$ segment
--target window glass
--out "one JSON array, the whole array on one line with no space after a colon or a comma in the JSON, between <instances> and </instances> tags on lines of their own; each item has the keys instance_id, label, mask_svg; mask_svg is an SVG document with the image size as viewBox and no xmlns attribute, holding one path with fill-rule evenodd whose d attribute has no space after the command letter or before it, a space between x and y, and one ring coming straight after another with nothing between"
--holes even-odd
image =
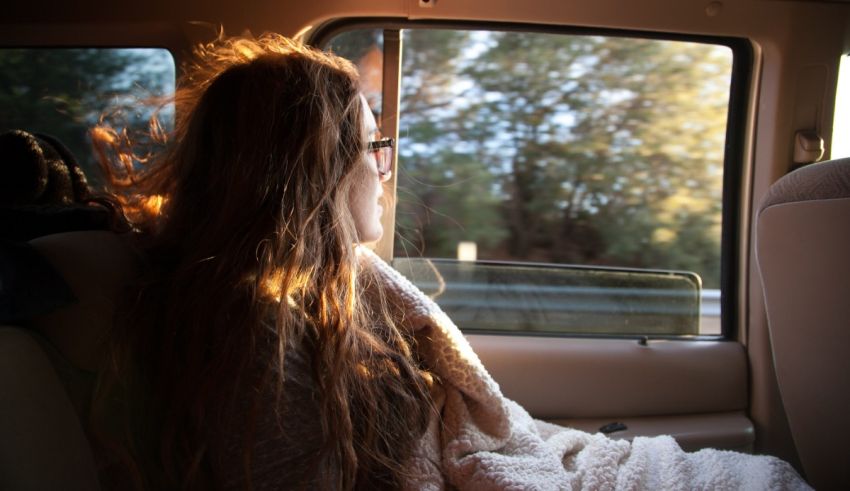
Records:
<instances>
[{"instance_id":1,"label":"window glass","mask_svg":"<svg viewBox=\"0 0 850 491\"><path fill-rule=\"evenodd\" d=\"M589 334L646 335L698 335L700 297L698 278L693 274L677 272L517 262L508 264L502 263L396 257L392 265L438 302L456 324L465 330Z\"/></svg>"},{"instance_id":2,"label":"window glass","mask_svg":"<svg viewBox=\"0 0 850 491\"><path fill-rule=\"evenodd\" d=\"M414 28L404 30L399 124L400 128L395 253L397 267L427 289L431 285L438 302L456 319L465 319L458 308L487 310L485 322L458 322L462 328L556 332L622 334L720 334L719 305L723 163L733 55L728 46L680 41L605 36ZM658 292L676 287L695 316L678 316L662 321L636 315ZM618 318L603 320L577 314L577 297ZM509 317L505 308L534 322L498 322ZM507 302L507 292L515 292L514 302ZM598 295L608 290L607 301Z\"/></svg>"},{"instance_id":3,"label":"window glass","mask_svg":"<svg viewBox=\"0 0 850 491\"><path fill-rule=\"evenodd\" d=\"M67 49L36 48L32 49L0 49L0 131L17 129L48 134L56 138L69 148L81 165L91 183L97 183L100 172L96 167L88 138L88 131L105 112L115 113L133 129L145 130L155 105L138 103L173 93L175 76L174 62L168 50L147 48L131 49L117 48ZM166 107L159 114L160 119L167 127L173 120L173 109Z\"/></svg>"},{"instance_id":4,"label":"window glass","mask_svg":"<svg viewBox=\"0 0 850 491\"><path fill-rule=\"evenodd\" d=\"M830 159L836 159L850 157L850 116L850 55L841 56L835 104L833 130Z\"/></svg>"},{"instance_id":5,"label":"window glass","mask_svg":"<svg viewBox=\"0 0 850 491\"><path fill-rule=\"evenodd\" d=\"M379 29L370 30L358 30L345 32L335 37L328 46L331 51L354 62L359 72L361 89L376 117L376 121L380 124L381 119L383 90L383 30Z\"/></svg>"}]
</instances>

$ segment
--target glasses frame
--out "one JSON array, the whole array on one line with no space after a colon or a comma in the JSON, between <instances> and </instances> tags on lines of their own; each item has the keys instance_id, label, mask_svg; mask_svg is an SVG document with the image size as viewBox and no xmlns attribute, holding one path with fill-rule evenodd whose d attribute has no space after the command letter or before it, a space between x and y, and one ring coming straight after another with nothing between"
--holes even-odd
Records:
<instances>
[{"instance_id":1,"label":"glasses frame","mask_svg":"<svg viewBox=\"0 0 850 491\"><path fill-rule=\"evenodd\" d=\"M392 174L395 149L395 138L387 137L377 140L368 142L367 147L367 152L374 153L376 154L376 159L377 170L382 179L389 177ZM379 152L385 148L390 148L389 154L384 158L379 155Z\"/></svg>"}]
</instances>

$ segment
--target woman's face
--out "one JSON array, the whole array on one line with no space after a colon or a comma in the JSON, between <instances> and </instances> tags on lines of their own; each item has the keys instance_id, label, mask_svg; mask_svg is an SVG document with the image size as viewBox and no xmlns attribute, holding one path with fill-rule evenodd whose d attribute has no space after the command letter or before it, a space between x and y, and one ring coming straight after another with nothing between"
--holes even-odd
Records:
<instances>
[{"instance_id":1,"label":"woman's face","mask_svg":"<svg viewBox=\"0 0 850 491\"><path fill-rule=\"evenodd\" d=\"M353 187L349 197L349 205L353 218L359 241L363 243L377 241L383 235L383 228L381 222L381 217L383 210L380 201L383 192L382 179L378 172L376 157L372 152L368 152L363 156L359 182ZM376 122L365 98L361 94L360 98L363 105L363 122L367 137L370 141L380 138Z\"/></svg>"}]
</instances>

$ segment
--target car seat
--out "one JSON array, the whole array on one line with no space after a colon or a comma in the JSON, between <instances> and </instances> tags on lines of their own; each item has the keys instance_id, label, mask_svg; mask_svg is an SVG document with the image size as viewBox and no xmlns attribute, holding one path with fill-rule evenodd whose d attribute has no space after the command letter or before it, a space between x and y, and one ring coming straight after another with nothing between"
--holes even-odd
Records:
<instances>
[{"instance_id":1,"label":"car seat","mask_svg":"<svg viewBox=\"0 0 850 491\"><path fill-rule=\"evenodd\" d=\"M94 206L86 178L72 153L52 136L17 130L0 134L0 274L0 408L0 489L29 490L55 489L88 490L99 489L95 459L85 431L94 383L120 289L138 272L138 258L119 235L104 231L57 233L75 230L100 230L116 228L109 206Z\"/></svg>"},{"instance_id":2,"label":"car seat","mask_svg":"<svg viewBox=\"0 0 850 491\"><path fill-rule=\"evenodd\" d=\"M4 401L0 406L0 489L28 491L61 489L80 491L95 490L99 487L93 455L79 418L43 344L33 332L18 327L0 326L0 392Z\"/></svg>"},{"instance_id":3,"label":"car seat","mask_svg":"<svg viewBox=\"0 0 850 491\"><path fill-rule=\"evenodd\" d=\"M0 489L31 490L46 489L93 490L99 488L97 471L91 446L84 431L96 372L106 348L106 340L111 327L117 298L121 291L140 271L140 258L121 235L104 231L78 231L40 237L30 242L31 248L43 258L66 283L74 301L54 304L43 312L19 319L17 325L0 326L0 389L4 402L0 407L0 433L3 437L0 452Z\"/></svg>"},{"instance_id":4,"label":"car seat","mask_svg":"<svg viewBox=\"0 0 850 491\"><path fill-rule=\"evenodd\" d=\"M850 410L850 279L850 158L810 165L790 173L773 184L760 205L757 217L756 254L764 295L771 344L779 389L794 441L807 479L817 489L850 489L850 426L847 421Z\"/></svg>"}]
</instances>

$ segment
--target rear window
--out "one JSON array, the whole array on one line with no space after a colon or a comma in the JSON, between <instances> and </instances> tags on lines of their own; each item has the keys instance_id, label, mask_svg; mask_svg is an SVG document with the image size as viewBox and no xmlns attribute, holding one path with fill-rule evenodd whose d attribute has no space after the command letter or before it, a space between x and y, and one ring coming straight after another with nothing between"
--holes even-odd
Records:
<instances>
[{"instance_id":1,"label":"rear window","mask_svg":"<svg viewBox=\"0 0 850 491\"><path fill-rule=\"evenodd\" d=\"M53 136L68 147L82 166L90 182L96 184L100 173L95 164L87 134L89 130L106 111L126 121L131 129L144 129L148 123L153 105L138 102L173 93L175 80L174 60L168 50L155 48L35 48L31 49L5 48L0 50L0 132L17 129ZM173 119L173 111L166 109L159 115L167 126Z\"/></svg>"}]
</instances>

